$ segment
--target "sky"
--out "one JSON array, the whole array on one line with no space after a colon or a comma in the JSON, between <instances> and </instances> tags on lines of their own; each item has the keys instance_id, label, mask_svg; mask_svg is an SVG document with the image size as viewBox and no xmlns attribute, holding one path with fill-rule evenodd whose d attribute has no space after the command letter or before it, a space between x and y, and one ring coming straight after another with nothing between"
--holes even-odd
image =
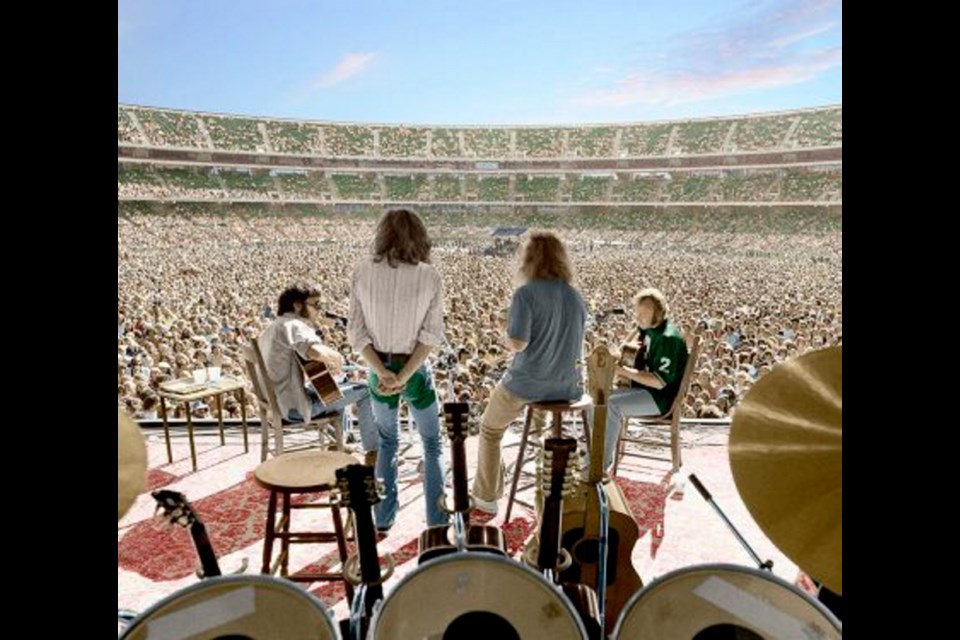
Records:
<instances>
[{"instance_id":1,"label":"sky","mask_svg":"<svg viewBox=\"0 0 960 640\"><path fill-rule=\"evenodd\" d=\"M842 3L838 0L633 0L478 2L335 0L118 0L118 103L204 111L330 121L424 124L542 124L628 122L730 115L842 104Z\"/></svg>"}]
</instances>

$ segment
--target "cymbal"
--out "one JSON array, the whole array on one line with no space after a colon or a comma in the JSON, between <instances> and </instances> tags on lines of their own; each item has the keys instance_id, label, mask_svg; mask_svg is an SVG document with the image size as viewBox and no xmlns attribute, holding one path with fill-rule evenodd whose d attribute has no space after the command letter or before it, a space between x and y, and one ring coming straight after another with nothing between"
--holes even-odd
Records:
<instances>
[{"instance_id":1,"label":"cymbal","mask_svg":"<svg viewBox=\"0 0 960 640\"><path fill-rule=\"evenodd\" d=\"M754 385L734 412L729 445L730 462L738 491L756 522L770 539L805 572L834 591L842 594L842 346L807 353L781 363Z\"/></svg>"},{"instance_id":2,"label":"cymbal","mask_svg":"<svg viewBox=\"0 0 960 640\"><path fill-rule=\"evenodd\" d=\"M144 439L137 424L132 421L127 415L118 409L118 521L132 505L136 497L144 490L146 482L147 456Z\"/></svg>"}]
</instances>

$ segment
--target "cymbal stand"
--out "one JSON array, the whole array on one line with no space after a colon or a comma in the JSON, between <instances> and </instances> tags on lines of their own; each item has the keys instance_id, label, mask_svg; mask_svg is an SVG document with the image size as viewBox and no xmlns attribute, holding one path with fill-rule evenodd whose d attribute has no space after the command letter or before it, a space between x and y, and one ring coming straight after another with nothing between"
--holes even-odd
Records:
<instances>
[{"instance_id":1,"label":"cymbal stand","mask_svg":"<svg viewBox=\"0 0 960 640\"><path fill-rule=\"evenodd\" d=\"M690 474L689 478L697 490L709 505L714 509L734 535L740 544L752 558L759 568L763 570L772 571L773 561L769 559L765 560L761 560L760 558L734 525L716 503L709 492L694 474Z\"/></svg>"}]
</instances>

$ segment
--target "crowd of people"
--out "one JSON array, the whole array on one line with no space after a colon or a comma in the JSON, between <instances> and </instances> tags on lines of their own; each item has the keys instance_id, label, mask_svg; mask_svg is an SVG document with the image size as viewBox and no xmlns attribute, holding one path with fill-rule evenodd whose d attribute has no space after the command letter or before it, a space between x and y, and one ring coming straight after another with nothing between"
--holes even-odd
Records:
<instances>
[{"instance_id":1,"label":"crowd of people","mask_svg":"<svg viewBox=\"0 0 960 640\"><path fill-rule=\"evenodd\" d=\"M657 287L670 302L670 318L684 333L697 332L704 338L684 408L687 417L721 418L728 415L751 385L776 363L791 356L842 341L842 239L840 231L777 234L775 230L723 232L691 229L629 231L572 225L553 229L568 247L576 284L589 313L585 340L590 347L604 341L615 347L635 329L630 299L644 287ZM217 365L226 376L246 377L240 348L275 320L278 293L292 282L305 281L318 285L321 310L348 317L352 268L370 249L377 219L340 213L323 217L170 216L128 215L118 216L118 404L140 420L157 417L159 385L166 380L187 377L196 369ZM426 220L434 246L431 261L442 278L445 295L445 337L431 357L441 402L454 397L484 406L513 356L504 341L501 321L516 286L517 260L512 256L488 255L490 226L471 224L466 215L448 220L430 215ZM318 329L323 342L339 350L347 362L363 362L352 349L344 324L329 320ZM200 401L189 408L196 418L209 417L212 409ZM231 418L240 416L239 399L227 398L224 409ZM257 407L249 405L247 415L257 415ZM175 417L183 417L184 407L177 406Z\"/></svg>"}]
</instances>

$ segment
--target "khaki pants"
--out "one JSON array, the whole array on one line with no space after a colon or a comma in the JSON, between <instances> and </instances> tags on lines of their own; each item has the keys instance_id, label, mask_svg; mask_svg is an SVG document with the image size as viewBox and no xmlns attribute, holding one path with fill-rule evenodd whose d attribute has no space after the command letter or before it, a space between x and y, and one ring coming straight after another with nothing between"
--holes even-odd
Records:
<instances>
[{"instance_id":1,"label":"khaki pants","mask_svg":"<svg viewBox=\"0 0 960 640\"><path fill-rule=\"evenodd\" d=\"M500 447L504 432L509 424L523 413L524 406L530 401L517 396L498 383L492 392L481 420L478 448L478 464L473 487L473 495L482 500L495 501L500 499L504 492L504 466L502 460ZM531 428L531 435L542 432L545 422L545 413L539 410L534 412Z\"/></svg>"}]
</instances>

